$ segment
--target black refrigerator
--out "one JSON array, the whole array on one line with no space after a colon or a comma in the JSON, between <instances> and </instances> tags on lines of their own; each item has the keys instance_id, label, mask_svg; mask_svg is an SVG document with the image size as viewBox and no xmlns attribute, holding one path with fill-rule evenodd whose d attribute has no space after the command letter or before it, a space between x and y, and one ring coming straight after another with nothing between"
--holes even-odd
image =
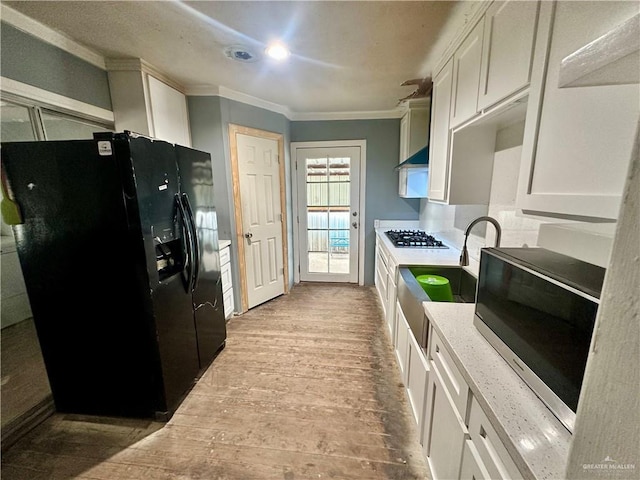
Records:
<instances>
[{"instance_id":1,"label":"black refrigerator","mask_svg":"<svg viewBox=\"0 0 640 480\"><path fill-rule=\"evenodd\" d=\"M211 160L209 153L126 132L95 134L93 140L2 143L1 149L3 182L9 196L21 210L13 220L16 245L56 408L60 412L96 415L146 417L168 420L197 380L225 344L226 334L221 282Z\"/></svg>"}]
</instances>

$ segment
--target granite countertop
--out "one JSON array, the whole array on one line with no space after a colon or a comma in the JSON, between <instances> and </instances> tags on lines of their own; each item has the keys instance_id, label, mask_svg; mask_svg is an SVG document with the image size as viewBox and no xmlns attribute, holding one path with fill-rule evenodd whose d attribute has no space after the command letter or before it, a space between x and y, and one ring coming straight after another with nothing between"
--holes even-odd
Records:
<instances>
[{"instance_id":1,"label":"granite countertop","mask_svg":"<svg viewBox=\"0 0 640 480\"><path fill-rule=\"evenodd\" d=\"M469 304L426 302L422 304L429 320L447 347L455 363L467 382L473 394L525 478L553 480L564 477L571 439L571 435L551 412L479 332L473 324L475 304Z\"/></svg>"},{"instance_id":2,"label":"granite countertop","mask_svg":"<svg viewBox=\"0 0 640 480\"><path fill-rule=\"evenodd\" d=\"M223 239L219 239L219 248L220 250L231 245L231 241L229 240Z\"/></svg>"},{"instance_id":3,"label":"granite countertop","mask_svg":"<svg viewBox=\"0 0 640 480\"><path fill-rule=\"evenodd\" d=\"M390 228L386 227L379 227L374 230L378 237L392 256L398 266L407 265L432 265L455 266L459 265L460 249L448 243L443 241L449 248L445 249L411 248L401 248L395 247L385 233ZM478 276L479 264L471 258L469 267L463 267L476 277Z\"/></svg>"}]
</instances>

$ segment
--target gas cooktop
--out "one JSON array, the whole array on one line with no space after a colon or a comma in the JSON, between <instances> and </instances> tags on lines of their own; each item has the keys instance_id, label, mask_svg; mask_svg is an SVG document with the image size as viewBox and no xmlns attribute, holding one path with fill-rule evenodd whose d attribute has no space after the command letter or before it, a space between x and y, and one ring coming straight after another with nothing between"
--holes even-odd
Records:
<instances>
[{"instance_id":1,"label":"gas cooktop","mask_svg":"<svg viewBox=\"0 0 640 480\"><path fill-rule=\"evenodd\" d=\"M443 242L428 234L420 230L390 230L385 232L395 247L422 248L447 249L448 248Z\"/></svg>"}]
</instances>

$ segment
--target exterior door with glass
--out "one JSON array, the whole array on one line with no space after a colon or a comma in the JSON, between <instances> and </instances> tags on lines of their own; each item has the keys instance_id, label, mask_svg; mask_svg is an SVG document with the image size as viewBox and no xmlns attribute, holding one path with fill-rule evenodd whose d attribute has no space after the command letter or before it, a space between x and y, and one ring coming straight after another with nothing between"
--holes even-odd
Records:
<instances>
[{"instance_id":1,"label":"exterior door with glass","mask_svg":"<svg viewBox=\"0 0 640 480\"><path fill-rule=\"evenodd\" d=\"M359 240L358 229L360 225L359 198L359 186L361 155L361 148L356 146L345 147L295 148L296 156L298 203L298 235L300 247L300 281L318 281L358 283L358 248Z\"/></svg>"}]
</instances>

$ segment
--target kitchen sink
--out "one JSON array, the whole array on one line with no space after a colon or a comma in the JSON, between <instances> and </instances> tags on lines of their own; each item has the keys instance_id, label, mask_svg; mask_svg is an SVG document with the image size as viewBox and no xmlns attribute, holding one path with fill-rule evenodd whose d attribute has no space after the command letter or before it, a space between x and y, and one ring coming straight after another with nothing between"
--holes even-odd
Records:
<instances>
[{"instance_id":1,"label":"kitchen sink","mask_svg":"<svg viewBox=\"0 0 640 480\"><path fill-rule=\"evenodd\" d=\"M418 276L427 274L445 277L449 280L453 295L453 301L456 303L473 303L475 300L476 282L476 278L466 270L461 267L455 266L412 266L408 267L401 267L401 269L406 268L414 278L415 283L424 295L423 301L431 301L415 278Z\"/></svg>"},{"instance_id":2,"label":"kitchen sink","mask_svg":"<svg viewBox=\"0 0 640 480\"><path fill-rule=\"evenodd\" d=\"M428 330L422 303L432 301L415 278L420 275L429 274L443 276L449 280L453 295L453 301L457 303L474 303L477 279L466 270L459 266L400 266L397 285L397 299L414 336L421 347L426 349Z\"/></svg>"}]
</instances>

